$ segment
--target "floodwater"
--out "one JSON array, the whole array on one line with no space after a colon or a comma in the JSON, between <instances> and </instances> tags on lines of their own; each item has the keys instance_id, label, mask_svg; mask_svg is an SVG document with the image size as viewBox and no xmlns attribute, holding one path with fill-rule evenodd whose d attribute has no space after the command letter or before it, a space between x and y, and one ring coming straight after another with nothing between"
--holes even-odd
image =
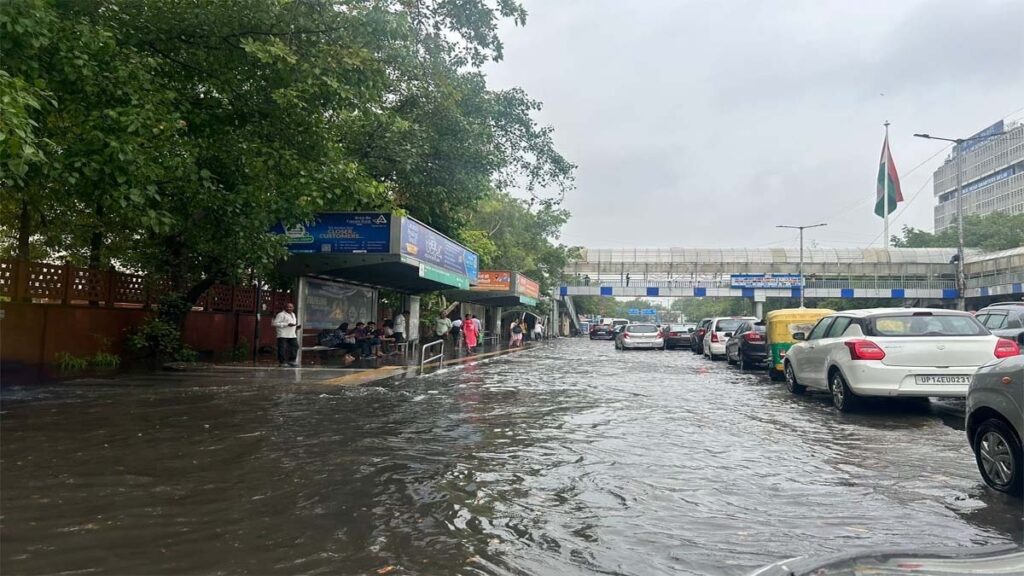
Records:
<instances>
[{"instance_id":1,"label":"floodwater","mask_svg":"<svg viewBox=\"0 0 1024 576\"><path fill-rule=\"evenodd\" d=\"M611 343L576 339L423 378L391 382L382 387L344 388L322 384L158 375L119 386L93 382L4 390L2 421L2 573L7 574L80 573L137 574L740 574L783 557L885 546L971 546L1022 541L1021 503L984 488L963 434L958 406L920 407L880 403L864 415L836 414L825 396L794 397L765 377L701 359L687 351L615 352Z\"/></svg>"}]
</instances>

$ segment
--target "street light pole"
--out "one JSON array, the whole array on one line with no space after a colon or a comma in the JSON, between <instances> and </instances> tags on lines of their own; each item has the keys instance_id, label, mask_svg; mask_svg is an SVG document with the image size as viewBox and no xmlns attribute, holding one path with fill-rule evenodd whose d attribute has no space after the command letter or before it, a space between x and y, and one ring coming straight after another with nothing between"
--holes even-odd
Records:
<instances>
[{"instance_id":1,"label":"street light pole","mask_svg":"<svg viewBox=\"0 0 1024 576\"><path fill-rule=\"evenodd\" d=\"M803 268L804 252L804 230L806 229L827 226L826 222L813 225L796 226L788 225L778 225L775 227L779 228L798 229L800 236L800 257L798 267L800 291L799 305L802 309L804 305L805 296Z\"/></svg>"},{"instance_id":2,"label":"street light pole","mask_svg":"<svg viewBox=\"0 0 1024 576\"><path fill-rule=\"evenodd\" d=\"M929 134L914 134L913 137L950 142L955 144L956 168L956 203L958 239L957 252L957 271L956 275L957 295L957 308L962 311L966 309L966 299L965 295L966 287L964 252L963 199L962 194L962 159L963 153L962 144L971 140L987 139L1006 134L1003 130L1002 132L966 138L959 138L953 139L933 136Z\"/></svg>"}]
</instances>

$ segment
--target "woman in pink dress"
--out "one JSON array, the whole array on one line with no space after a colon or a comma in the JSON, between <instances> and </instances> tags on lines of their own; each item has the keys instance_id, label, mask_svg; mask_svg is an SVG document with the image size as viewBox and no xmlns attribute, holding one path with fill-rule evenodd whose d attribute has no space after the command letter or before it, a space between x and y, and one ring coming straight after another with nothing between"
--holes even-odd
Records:
<instances>
[{"instance_id":1,"label":"woman in pink dress","mask_svg":"<svg viewBox=\"0 0 1024 576\"><path fill-rule=\"evenodd\" d=\"M473 353L475 349L479 335L479 331L470 314L466 314L463 324L463 336L466 342L468 352Z\"/></svg>"}]
</instances>

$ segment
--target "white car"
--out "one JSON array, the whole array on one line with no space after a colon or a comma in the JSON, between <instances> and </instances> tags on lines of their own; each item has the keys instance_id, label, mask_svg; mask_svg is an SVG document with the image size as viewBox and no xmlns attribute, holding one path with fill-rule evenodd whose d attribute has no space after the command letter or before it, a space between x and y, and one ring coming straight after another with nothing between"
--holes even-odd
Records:
<instances>
[{"instance_id":1,"label":"white car","mask_svg":"<svg viewBox=\"0 0 1024 576\"><path fill-rule=\"evenodd\" d=\"M745 321L757 322L759 320L755 317L717 317L712 319L707 328L707 331L703 339L703 355L712 360L724 358L726 354L726 345L729 338L738 326Z\"/></svg>"},{"instance_id":2,"label":"white car","mask_svg":"<svg viewBox=\"0 0 1024 576\"><path fill-rule=\"evenodd\" d=\"M653 324L646 324L636 323L627 325L615 336L615 348L620 350L639 349L664 349L664 342L662 330Z\"/></svg>"},{"instance_id":3,"label":"white car","mask_svg":"<svg viewBox=\"0 0 1024 576\"><path fill-rule=\"evenodd\" d=\"M800 333L793 335L798 341L787 353L784 364L787 388L794 394L801 394L808 388L830 391L836 409L845 412L855 410L861 397L965 397L972 376L978 367L994 359L1019 354L1019 347L1012 341L994 336L970 314L958 311L916 308L874 309L845 311L822 318L809 334Z\"/></svg>"}]
</instances>

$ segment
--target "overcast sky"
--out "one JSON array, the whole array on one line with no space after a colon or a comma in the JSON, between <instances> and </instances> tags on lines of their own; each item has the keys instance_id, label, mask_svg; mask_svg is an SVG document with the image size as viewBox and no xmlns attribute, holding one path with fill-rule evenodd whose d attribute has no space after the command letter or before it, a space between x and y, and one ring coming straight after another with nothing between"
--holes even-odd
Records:
<instances>
[{"instance_id":1,"label":"overcast sky","mask_svg":"<svg viewBox=\"0 0 1024 576\"><path fill-rule=\"evenodd\" d=\"M947 0L839 1L524 0L529 14L525 27L502 26L505 60L486 68L492 88L520 86L545 104L538 121L554 126L558 149L578 166L577 187L565 200L573 215L562 236L564 243L594 247L658 246L727 247L797 246L796 233L773 228L777 224L828 223L828 227L807 235L821 246L850 247L881 245L882 220L872 212L884 121L890 121L890 143L906 200L890 220L893 234L904 224L932 230L934 200L930 175L945 157L944 143L913 138L915 131L950 137L969 135L1004 117L1024 117L1024 1Z\"/></svg>"}]
</instances>

